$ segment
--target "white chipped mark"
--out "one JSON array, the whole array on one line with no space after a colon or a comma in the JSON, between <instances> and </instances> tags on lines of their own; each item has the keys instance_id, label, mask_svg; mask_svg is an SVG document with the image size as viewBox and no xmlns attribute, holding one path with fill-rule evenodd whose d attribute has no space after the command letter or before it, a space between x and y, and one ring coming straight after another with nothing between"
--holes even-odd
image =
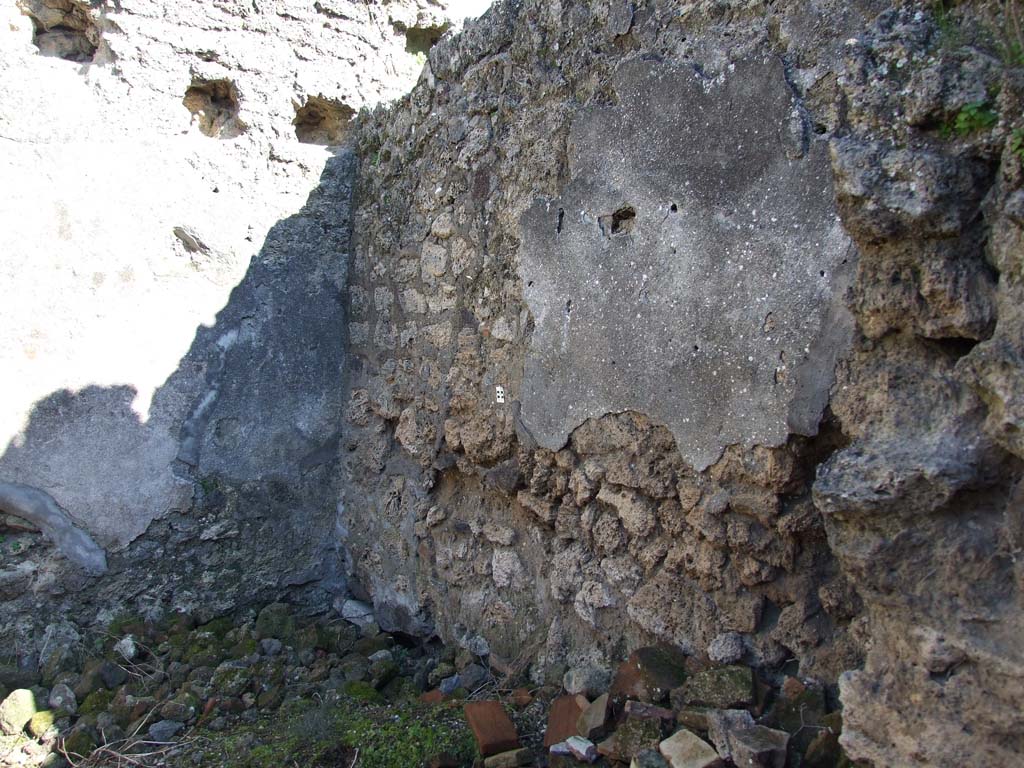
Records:
<instances>
[{"instance_id":1,"label":"white chipped mark","mask_svg":"<svg viewBox=\"0 0 1024 768\"><path fill-rule=\"evenodd\" d=\"M496 402L499 404L505 404L505 391L504 387L500 385L495 385L495 392Z\"/></svg>"}]
</instances>

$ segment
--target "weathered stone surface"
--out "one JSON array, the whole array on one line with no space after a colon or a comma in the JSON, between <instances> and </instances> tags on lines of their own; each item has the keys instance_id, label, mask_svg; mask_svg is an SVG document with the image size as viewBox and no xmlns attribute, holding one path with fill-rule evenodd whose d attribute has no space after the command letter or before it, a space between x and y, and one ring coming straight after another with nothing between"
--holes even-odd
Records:
<instances>
[{"instance_id":1,"label":"weathered stone surface","mask_svg":"<svg viewBox=\"0 0 1024 768\"><path fill-rule=\"evenodd\" d=\"M573 695L579 694L591 699L595 698L606 691L611 681L611 677L608 670L589 664L573 668L567 671L563 677L562 684L566 692Z\"/></svg>"},{"instance_id":2,"label":"weathered stone surface","mask_svg":"<svg viewBox=\"0 0 1024 768\"><path fill-rule=\"evenodd\" d=\"M7 735L18 735L37 711L35 697L32 691L27 689L16 689L6 696L0 704L0 731Z\"/></svg>"},{"instance_id":3,"label":"weathered stone surface","mask_svg":"<svg viewBox=\"0 0 1024 768\"><path fill-rule=\"evenodd\" d=\"M183 723L177 721L165 719L157 722L150 726L148 731L150 738L159 743L165 743L170 741L182 731L184 727Z\"/></svg>"},{"instance_id":4,"label":"weathered stone surface","mask_svg":"<svg viewBox=\"0 0 1024 768\"><path fill-rule=\"evenodd\" d=\"M35 522L53 546L33 547L31 563L47 579L23 579L29 561L0 569L0 600L35 591L24 603L0 607L0 643L35 652L50 614L86 621L117 613L132 595L145 605L219 611L268 601L291 589L322 605L346 586L334 553L337 492L334 471L343 408L345 313L339 296L345 281L352 157L339 148L355 111L403 93L419 75L423 59L405 45L422 23L447 25L445 6L410 1L388 5L395 15L417 7L401 32L360 2L193 5L128 0L106 7L62 0L26 0L0 10L0 68L12 75L0 113L4 136L0 175L17 193L0 201L4 345L3 411L0 415L0 509ZM38 618L39 627L13 618L17 613ZM89 581L79 567L108 576Z\"/></svg>"},{"instance_id":5,"label":"weathered stone surface","mask_svg":"<svg viewBox=\"0 0 1024 768\"><path fill-rule=\"evenodd\" d=\"M753 9L727 21L693 5L684 21L666 4L627 14L602 2L579 0L557 6L533 1L495 4L487 17L433 49L428 73L406 100L357 121L359 166L348 291L353 366L346 420L342 522L354 581L409 630L439 632L456 643L480 636L498 659L518 659L524 648L543 643L528 673L536 683L584 664L609 665L627 650L659 640L699 657L724 632L743 634L743 661L777 664L789 650L810 673L831 679L858 663L861 639L849 631L860 604L847 600L843 619L819 609L823 581L841 583L809 491L815 467L841 437L824 408L841 344L821 337L822 330L853 336L842 293L859 260L835 217L827 146L837 121L816 134L812 105L831 104L830 90L808 91L839 66L843 38L811 33L797 5ZM829 7L829 27L854 36L874 10ZM698 389L675 384L695 375L706 386L719 370L714 405L679 406ZM692 432L715 447L681 444L678 420L716 419L719 405L726 420ZM729 345L682 343L682 331L729 338ZM542 441L534 418L544 411L561 425ZM589 397L604 386L624 396L612 406ZM550 379L537 375L540 354L549 355ZM794 273L764 273L770 263L792 265ZM759 306L784 300L785 309L759 315ZM766 40L763 30L777 28L784 43ZM798 74L789 73L781 61L801 61ZM623 383L635 372L643 385Z\"/></svg>"},{"instance_id":6,"label":"weathered stone surface","mask_svg":"<svg viewBox=\"0 0 1024 768\"><path fill-rule=\"evenodd\" d=\"M742 636L734 632L718 635L708 646L708 656L714 662L726 664L731 664L740 661L745 651Z\"/></svg>"},{"instance_id":7,"label":"weathered stone surface","mask_svg":"<svg viewBox=\"0 0 1024 768\"><path fill-rule=\"evenodd\" d=\"M350 45L369 58L413 42L401 26L435 10L389 3L388 27L362 30L372 8L341 2L351 20L291 4L155 10L129 1L53 20L28 0L35 24L5 8L0 55L12 82L2 121L19 194L4 200L5 305L12 408L0 479L44 489L105 552L109 574L99 582L62 562L29 523L11 534L27 549L0 562L1 637L34 663L45 624L31 609L104 617L129 593L140 607L187 606L208 620L257 594L311 606L352 595L374 606L376 627L433 635L485 656L496 670L556 684L568 668L616 661L626 651L660 640L701 659L779 669L785 662L840 688L846 723L841 740L855 760L902 766L1014 765L1024 750L1020 686L1021 408L1023 171L1016 145L1023 109L1021 72L987 49L1002 4L946 3L941 24L930 7L880 2L631 4L588 0L499 2L487 18L430 50L420 83L406 98L348 124L347 65L327 68L318 94L306 88L320 52ZM306 142L355 138L355 156L334 149L330 161ZM75 509L108 504L99 527ZM324 168L322 184L297 216L293 214ZM132 137L157 126L157 137L139 146ZM60 318L56 337L35 320ZM770 280L772 263L797 270ZM345 666L365 680L368 663Z\"/></svg>"},{"instance_id":8,"label":"weathered stone surface","mask_svg":"<svg viewBox=\"0 0 1024 768\"><path fill-rule=\"evenodd\" d=\"M672 768L713 768L721 763L718 753L710 744L684 728L678 731L670 737L659 744L659 751L666 759Z\"/></svg>"},{"instance_id":9,"label":"weathered stone surface","mask_svg":"<svg viewBox=\"0 0 1024 768\"><path fill-rule=\"evenodd\" d=\"M831 386L835 361L848 343L853 324L840 299L852 272L848 239L835 219L826 146L791 132L792 95L778 60L753 59L734 62L718 78L706 78L699 70L635 60L624 63L614 75L615 106L593 106L576 117L570 130L569 181L557 199L540 201L524 215L520 259L525 301L538 322L525 363L522 398L524 423L541 445L556 450L585 419L628 409L639 410L668 425L685 460L700 471L716 461L727 444L781 445L790 433L814 434ZM687 151L679 151L679 134L686 135Z\"/></svg>"},{"instance_id":10,"label":"weathered stone surface","mask_svg":"<svg viewBox=\"0 0 1024 768\"><path fill-rule=\"evenodd\" d=\"M618 668L610 690L612 698L618 700L633 698L650 703L657 703L665 699L671 690L682 684L686 677L685 663L687 658L679 651L668 646L661 645L644 647L636 650Z\"/></svg>"},{"instance_id":11,"label":"weathered stone surface","mask_svg":"<svg viewBox=\"0 0 1024 768\"><path fill-rule=\"evenodd\" d=\"M754 723L753 719L746 710L710 710L707 716L709 736L721 757L738 765L758 766L762 768L785 768L789 734Z\"/></svg>"},{"instance_id":12,"label":"weathered stone surface","mask_svg":"<svg viewBox=\"0 0 1024 768\"><path fill-rule=\"evenodd\" d=\"M35 713L26 724L25 729L30 735L38 739L42 738L48 733L52 732L56 720L54 711L48 710L42 710Z\"/></svg>"},{"instance_id":13,"label":"weathered stone surface","mask_svg":"<svg viewBox=\"0 0 1024 768\"><path fill-rule=\"evenodd\" d=\"M581 713L577 721L577 733L585 739L592 740L600 738L604 735L606 722L608 717L609 701L609 693L604 693L589 704Z\"/></svg>"},{"instance_id":14,"label":"weathered stone surface","mask_svg":"<svg viewBox=\"0 0 1024 768\"><path fill-rule=\"evenodd\" d=\"M73 690L66 683L57 683L50 691L48 699L48 703L51 709L61 710L69 714L74 715L77 711L77 699Z\"/></svg>"},{"instance_id":15,"label":"weathered stone surface","mask_svg":"<svg viewBox=\"0 0 1024 768\"><path fill-rule=\"evenodd\" d=\"M618 761L628 762L641 752L648 749L657 749L658 745L662 739L662 731L660 721L644 718L631 718L624 720L609 737L598 745L598 750L601 754Z\"/></svg>"},{"instance_id":16,"label":"weathered stone surface","mask_svg":"<svg viewBox=\"0 0 1024 768\"><path fill-rule=\"evenodd\" d=\"M626 716L631 717L647 718L664 720L668 721L674 719L673 711L669 709L637 701L629 700L624 704L623 711Z\"/></svg>"},{"instance_id":17,"label":"weathered stone surface","mask_svg":"<svg viewBox=\"0 0 1024 768\"><path fill-rule=\"evenodd\" d=\"M670 764L665 759L658 751L652 750L644 750L634 757L630 763L630 768L669 768Z\"/></svg>"},{"instance_id":18,"label":"weathered stone surface","mask_svg":"<svg viewBox=\"0 0 1024 768\"><path fill-rule=\"evenodd\" d=\"M678 688L672 690L671 695L672 704L677 710L687 706L700 706L721 709L733 709L750 705L753 700L753 674L751 668L737 665L701 671L691 676Z\"/></svg>"}]
</instances>

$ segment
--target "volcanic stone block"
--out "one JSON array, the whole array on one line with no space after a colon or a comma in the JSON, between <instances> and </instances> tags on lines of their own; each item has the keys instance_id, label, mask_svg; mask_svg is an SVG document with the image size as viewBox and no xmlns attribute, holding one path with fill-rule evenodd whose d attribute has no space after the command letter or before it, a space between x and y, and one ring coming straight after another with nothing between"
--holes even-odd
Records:
<instances>
[{"instance_id":1,"label":"volcanic stone block","mask_svg":"<svg viewBox=\"0 0 1024 768\"><path fill-rule=\"evenodd\" d=\"M685 706L704 706L721 709L743 708L753 703L753 673L750 668L738 665L705 670L697 673L671 692L672 705L677 709L681 709Z\"/></svg>"}]
</instances>

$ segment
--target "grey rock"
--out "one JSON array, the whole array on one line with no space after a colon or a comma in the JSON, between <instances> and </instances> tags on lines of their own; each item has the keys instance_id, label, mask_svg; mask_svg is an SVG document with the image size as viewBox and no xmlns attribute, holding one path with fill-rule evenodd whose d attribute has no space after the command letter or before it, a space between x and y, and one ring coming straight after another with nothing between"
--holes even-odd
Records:
<instances>
[{"instance_id":1,"label":"grey rock","mask_svg":"<svg viewBox=\"0 0 1024 768\"><path fill-rule=\"evenodd\" d=\"M562 684L566 692L573 695L582 694L591 700L607 690L611 679L610 672L607 670L592 664L587 664L571 668L563 675Z\"/></svg>"},{"instance_id":2,"label":"grey rock","mask_svg":"<svg viewBox=\"0 0 1024 768\"><path fill-rule=\"evenodd\" d=\"M483 658L489 656L491 652L488 641L483 636L477 635L473 635L463 640L463 645L470 653L479 658Z\"/></svg>"},{"instance_id":3,"label":"grey rock","mask_svg":"<svg viewBox=\"0 0 1024 768\"><path fill-rule=\"evenodd\" d=\"M164 719L155 723L150 726L148 731L150 738L157 742L169 742L175 738L184 728L184 723L173 720Z\"/></svg>"},{"instance_id":4,"label":"grey rock","mask_svg":"<svg viewBox=\"0 0 1024 768\"><path fill-rule=\"evenodd\" d=\"M282 642L275 638L265 638L260 641L260 649L263 654L271 657L276 656L282 651Z\"/></svg>"},{"instance_id":5,"label":"grey rock","mask_svg":"<svg viewBox=\"0 0 1024 768\"><path fill-rule=\"evenodd\" d=\"M84 654L81 635L75 625L65 620L48 624L43 634L42 645L39 654L39 666L44 682L50 682L56 680L60 673L78 669Z\"/></svg>"},{"instance_id":6,"label":"grey rock","mask_svg":"<svg viewBox=\"0 0 1024 768\"><path fill-rule=\"evenodd\" d=\"M735 632L727 632L716 636L708 646L708 656L714 662L724 664L730 664L738 662L743 656L745 648L742 636Z\"/></svg>"},{"instance_id":7,"label":"grey rock","mask_svg":"<svg viewBox=\"0 0 1024 768\"><path fill-rule=\"evenodd\" d=\"M121 666L112 662L107 661L102 663L99 669L99 674L104 686L109 689L113 690L125 683L128 678L128 672Z\"/></svg>"},{"instance_id":8,"label":"grey rock","mask_svg":"<svg viewBox=\"0 0 1024 768\"><path fill-rule=\"evenodd\" d=\"M32 717L37 711L35 696L31 690L25 689L16 689L7 695L0 704L0 732L9 736L19 735Z\"/></svg>"},{"instance_id":9,"label":"grey rock","mask_svg":"<svg viewBox=\"0 0 1024 768\"><path fill-rule=\"evenodd\" d=\"M788 733L756 725L748 712L744 710L713 710L708 712L709 736L722 759L732 760L737 765L757 766L761 768L784 768L786 761L786 751L789 739Z\"/></svg>"},{"instance_id":10,"label":"grey rock","mask_svg":"<svg viewBox=\"0 0 1024 768\"><path fill-rule=\"evenodd\" d=\"M748 710L708 710L706 716L709 737L723 757L728 759L729 755L728 744L728 738L730 733L746 728L752 727L756 724Z\"/></svg>"},{"instance_id":11,"label":"grey rock","mask_svg":"<svg viewBox=\"0 0 1024 768\"><path fill-rule=\"evenodd\" d=\"M341 614L344 619L362 628L375 624L375 618L373 607L362 602L350 599L344 601L341 607Z\"/></svg>"},{"instance_id":12,"label":"grey rock","mask_svg":"<svg viewBox=\"0 0 1024 768\"><path fill-rule=\"evenodd\" d=\"M368 660L364 657L356 655L350 655L341 661L340 666L340 670L347 681L363 681L368 677L370 665Z\"/></svg>"},{"instance_id":13,"label":"grey rock","mask_svg":"<svg viewBox=\"0 0 1024 768\"><path fill-rule=\"evenodd\" d=\"M77 699L72 689L66 683L57 683L51 690L48 699L48 704L51 709L57 709L62 710L72 715L76 714L77 710Z\"/></svg>"},{"instance_id":14,"label":"grey rock","mask_svg":"<svg viewBox=\"0 0 1024 768\"><path fill-rule=\"evenodd\" d=\"M428 684L431 686L438 686L443 679L456 675L456 669L454 665L448 662L440 662L428 673Z\"/></svg>"},{"instance_id":15,"label":"grey rock","mask_svg":"<svg viewBox=\"0 0 1024 768\"><path fill-rule=\"evenodd\" d=\"M138 655L138 648L133 637L130 634L121 639L115 644L114 649L121 657L127 661L133 661Z\"/></svg>"},{"instance_id":16,"label":"grey rock","mask_svg":"<svg viewBox=\"0 0 1024 768\"><path fill-rule=\"evenodd\" d=\"M382 649L368 656L368 659L372 664L375 663L387 661L393 661L393 654L388 649Z\"/></svg>"},{"instance_id":17,"label":"grey rock","mask_svg":"<svg viewBox=\"0 0 1024 768\"><path fill-rule=\"evenodd\" d=\"M644 750L633 757L630 763L630 768L678 768L673 766L656 750Z\"/></svg>"},{"instance_id":18,"label":"grey rock","mask_svg":"<svg viewBox=\"0 0 1024 768\"><path fill-rule=\"evenodd\" d=\"M572 753L567 741L562 741L550 745L548 754L562 756L570 756Z\"/></svg>"},{"instance_id":19,"label":"grey rock","mask_svg":"<svg viewBox=\"0 0 1024 768\"><path fill-rule=\"evenodd\" d=\"M483 666L474 663L468 665L458 673L459 682L460 686L464 688L471 693L481 686L489 677L489 673Z\"/></svg>"},{"instance_id":20,"label":"grey rock","mask_svg":"<svg viewBox=\"0 0 1024 768\"><path fill-rule=\"evenodd\" d=\"M460 676L456 674L441 680L438 686L439 690L445 695L449 695L462 686L462 682Z\"/></svg>"},{"instance_id":21,"label":"grey rock","mask_svg":"<svg viewBox=\"0 0 1024 768\"><path fill-rule=\"evenodd\" d=\"M35 685L39 682L39 672L35 669L9 665L0 665L0 686L8 689L25 688L29 688Z\"/></svg>"}]
</instances>

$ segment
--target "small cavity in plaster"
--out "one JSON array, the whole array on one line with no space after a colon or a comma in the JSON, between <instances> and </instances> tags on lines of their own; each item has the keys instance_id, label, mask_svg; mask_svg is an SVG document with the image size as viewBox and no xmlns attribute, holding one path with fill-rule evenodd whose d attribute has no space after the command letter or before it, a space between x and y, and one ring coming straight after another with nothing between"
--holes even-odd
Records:
<instances>
[{"instance_id":1,"label":"small cavity in plaster","mask_svg":"<svg viewBox=\"0 0 1024 768\"><path fill-rule=\"evenodd\" d=\"M632 231L636 217L636 211L632 206L627 205L620 208L610 215L600 216L598 219L599 226L602 232L606 237L610 237L623 234L627 234Z\"/></svg>"}]
</instances>

